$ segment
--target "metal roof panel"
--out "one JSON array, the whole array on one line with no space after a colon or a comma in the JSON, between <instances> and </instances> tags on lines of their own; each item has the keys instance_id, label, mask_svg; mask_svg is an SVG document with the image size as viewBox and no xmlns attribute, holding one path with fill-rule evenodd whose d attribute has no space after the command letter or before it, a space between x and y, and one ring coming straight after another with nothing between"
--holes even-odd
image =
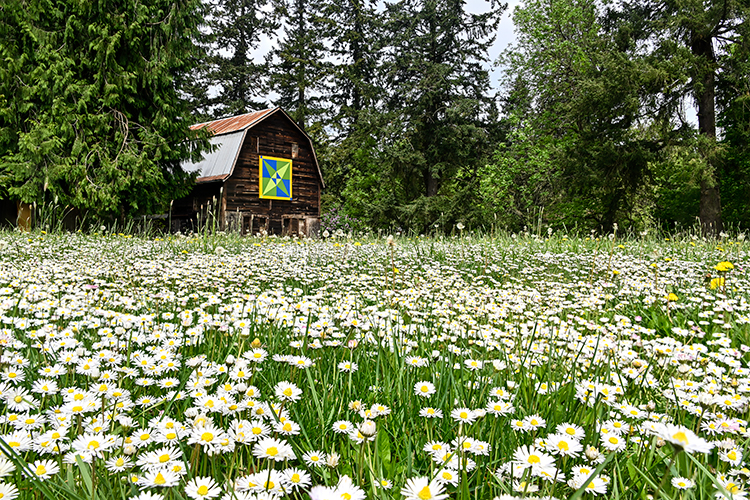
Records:
<instances>
[{"instance_id":1,"label":"metal roof panel","mask_svg":"<svg viewBox=\"0 0 750 500\"><path fill-rule=\"evenodd\" d=\"M208 128L215 135L225 134L243 130L248 128L274 110L273 108L259 111L198 124L191 126L191 129L196 130L204 128Z\"/></svg>"},{"instance_id":2,"label":"metal roof panel","mask_svg":"<svg viewBox=\"0 0 750 500\"><path fill-rule=\"evenodd\" d=\"M198 172L197 182L206 182L214 180L223 180L230 175L242 145L245 134L244 129L230 134L218 135L212 136L209 140L214 149L213 151L204 153L202 159L198 162L185 161L182 165L183 170L190 173L194 172Z\"/></svg>"}]
</instances>

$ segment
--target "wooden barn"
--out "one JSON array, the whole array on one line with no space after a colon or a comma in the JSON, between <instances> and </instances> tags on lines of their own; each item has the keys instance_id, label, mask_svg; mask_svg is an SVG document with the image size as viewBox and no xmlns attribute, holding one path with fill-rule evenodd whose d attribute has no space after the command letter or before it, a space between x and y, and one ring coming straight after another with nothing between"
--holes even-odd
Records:
<instances>
[{"instance_id":1,"label":"wooden barn","mask_svg":"<svg viewBox=\"0 0 750 500\"><path fill-rule=\"evenodd\" d=\"M172 210L172 230L196 229L205 224L214 224L221 230L238 231L244 234L267 234L316 236L319 229L320 197L324 183L311 140L295 122L279 107L195 125L193 129L207 128L212 132L211 143L215 146L214 151L206 153L198 163L186 162L182 166L185 171L198 173L195 187L189 197L175 201Z\"/></svg>"}]
</instances>

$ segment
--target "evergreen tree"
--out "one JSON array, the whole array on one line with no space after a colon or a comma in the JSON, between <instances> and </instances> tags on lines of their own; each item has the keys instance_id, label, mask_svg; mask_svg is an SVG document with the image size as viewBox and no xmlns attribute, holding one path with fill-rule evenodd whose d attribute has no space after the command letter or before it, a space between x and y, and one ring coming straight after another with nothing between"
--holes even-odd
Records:
<instances>
[{"instance_id":1,"label":"evergreen tree","mask_svg":"<svg viewBox=\"0 0 750 500\"><path fill-rule=\"evenodd\" d=\"M464 0L403 0L388 4L388 36L391 42L387 52L388 92L387 109L391 113L390 142L388 158L392 174L398 181L405 204L405 215L413 221L419 220L423 228L434 216L439 207L430 207L427 199L436 197L449 182L457 181L456 188L471 191L476 177L476 169L488 145L488 123L494 115L495 103L491 95L487 65L489 48L494 41L497 24L506 6L492 0L488 12L480 14L467 13Z\"/></svg>"},{"instance_id":2,"label":"evergreen tree","mask_svg":"<svg viewBox=\"0 0 750 500\"><path fill-rule=\"evenodd\" d=\"M97 2L58 0L7 0L0 9L0 55L5 62L0 68L0 183L8 195L26 202L53 201L98 213L121 216L157 210L192 187L192 180L178 165L194 148L184 101L179 96L189 69L201 55L193 40L204 15L199 0L156 0L146 3L105 0Z\"/></svg>"},{"instance_id":3,"label":"evergreen tree","mask_svg":"<svg viewBox=\"0 0 750 500\"><path fill-rule=\"evenodd\" d=\"M383 43L381 29L381 18L376 9L376 3L372 0L351 0L344 2L328 2L323 11L323 20L326 26L326 36L329 47L328 53L333 63L330 68L332 84L326 97L335 109L335 124L345 135L350 135L358 120L361 111L374 109L378 103L382 92L381 53Z\"/></svg>"},{"instance_id":4,"label":"evergreen tree","mask_svg":"<svg viewBox=\"0 0 750 500\"><path fill-rule=\"evenodd\" d=\"M720 185L722 201L722 219L726 214L726 219L745 228L750 226L750 22L745 21L742 25L737 26L732 45L727 51L722 67L722 76L717 82L717 107L719 111L717 123L723 131L723 139L722 144L726 150L721 167Z\"/></svg>"},{"instance_id":5,"label":"evergreen tree","mask_svg":"<svg viewBox=\"0 0 750 500\"><path fill-rule=\"evenodd\" d=\"M737 48L742 42L750 14L750 6L742 0L724 0L720 2L697 2L693 0L672 0L664 1L643 0L630 3L623 3L617 8L627 16L632 16L633 11L645 19L641 48L652 47L650 57L657 61L660 67L669 71L664 75L673 85L658 94L659 106L680 107L686 99L694 100L697 112L698 121L696 146L703 164L700 173L700 203L699 216L704 234L717 235L722 229L720 185L720 169L723 152L717 140L717 86L722 86L722 80L731 74L727 66Z\"/></svg>"},{"instance_id":6,"label":"evergreen tree","mask_svg":"<svg viewBox=\"0 0 750 500\"><path fill-rule=\"evenodd\" d=\"M326 128L330 137L326 148L327 154L320 156L322 169L328 188L323 200L326 204L353 203L358 207L354 211L362 216L362 209L369 213L371 207L366 206L364 191L352 186L359 185L362 180L377 177L380 169L376 157L378 140L381 134L382 114L381 104L383 89L382 53L383 49L382 16L376 8L377 2L370 0L350 0L345 2L327 2L323 4L321 20L325 38L327 85L323 98L327 113ZM349 193L345 193L350 181L352 185Z\"/></svg>"},{"instance_id":7,"label":"evergreen tree","mask_svg":"<svg viewBox=\"0 0 750 500\"><path fill-rule=\"evenodd\" d=\"M323 38L321 14L321 6L317 0L276 0L276 8L284 30L276 48L268 55L267 61L270 72L268 86L272 93L278 95L274 102L277 106L283 107L302 128L306 129L311 122L321 122L325 108L324 99L327 64L323 59L326 53Z\"/></svg>"},{"instance_id":8,"label":"evergreen tree","mask_svg":"<svg viewBox=\"0 0 750 500\"><path fill-rule=\"evenodd\" d=\"M269 73L264 63L254 60L254 52L259 49L260 44L274 36L279 25L269 0L212 0L209 25L212 47L207 81L217 88L217 94L211 100L213 114L215 118L247 113L265 107L268 89L267 84Z\"/></svg>"}]
</instances>

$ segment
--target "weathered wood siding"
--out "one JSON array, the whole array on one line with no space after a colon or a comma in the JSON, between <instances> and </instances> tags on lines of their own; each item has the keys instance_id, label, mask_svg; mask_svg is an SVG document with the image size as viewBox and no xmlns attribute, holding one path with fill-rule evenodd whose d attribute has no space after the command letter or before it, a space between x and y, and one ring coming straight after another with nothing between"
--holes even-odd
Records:
<instances>
[{"instance_id":1,"label":"weathered wood siding","mask_svg":"<svg viewBox=\"0 0 750 500\"><path fill-rule=\"evenodd\" d=\"M309 140L281 113L275 113L247 131L234 171L224 185L224 213L240 212L269 218L269 230L273 233L281 233L282 215L320 216L320 183L317 168ZM292 187L292 200L269 200L259 198L259 155L293 159ZM295 158L293 151L295 144L298 151Z\"/></svg>"}]
</instances>

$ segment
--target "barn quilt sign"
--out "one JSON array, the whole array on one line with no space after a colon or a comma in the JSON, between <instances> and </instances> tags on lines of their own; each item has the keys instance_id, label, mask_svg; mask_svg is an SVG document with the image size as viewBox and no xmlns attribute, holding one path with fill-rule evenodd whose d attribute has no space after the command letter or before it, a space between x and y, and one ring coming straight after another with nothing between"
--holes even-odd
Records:
<instances>
[{"instance_id":1,"label":"barn quilt sign","mask_svg":"<svg viewBox=\"0 0 750 500\"><path fill-rule=\"evenodd\" d=\"M266 156L260 156L260 187L259 185L260 198L265 199L288 200L292 200L292 160Z\"/></svg>"}]
</instances>

